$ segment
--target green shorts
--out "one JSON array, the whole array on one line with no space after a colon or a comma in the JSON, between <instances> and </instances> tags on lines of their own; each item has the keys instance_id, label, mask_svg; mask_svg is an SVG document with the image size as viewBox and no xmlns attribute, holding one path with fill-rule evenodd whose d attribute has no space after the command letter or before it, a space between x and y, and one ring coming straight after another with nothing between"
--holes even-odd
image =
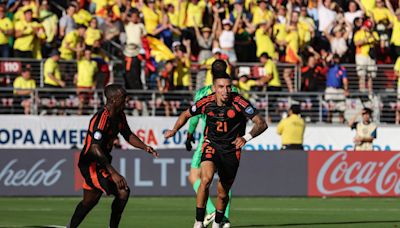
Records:
<instances>
[{"instance_id":1,"label":"green shorts","mask_svg":"<svg viewBox=\"0 0 400 228\"><path fill-rule=\"evenodd\" d=\"M200 167L202 151L202 147L204 140L203 134L202 134L197 146L197 147L193 155L191 164L191 168L194 168L199 169Z\"/></svg>"}]
</instances>

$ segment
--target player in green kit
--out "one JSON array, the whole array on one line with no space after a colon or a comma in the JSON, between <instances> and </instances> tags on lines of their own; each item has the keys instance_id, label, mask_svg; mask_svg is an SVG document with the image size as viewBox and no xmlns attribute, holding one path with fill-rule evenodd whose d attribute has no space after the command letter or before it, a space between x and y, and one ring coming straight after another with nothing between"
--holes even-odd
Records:
<instances>
[{"instance_id":1,"label":"player in green kit","mask_svg":"<svg viewBox=\"0 0 400 228\"><path fill-rule=\"evenodd\" d=\"M203 133L205 128L206 119L206 115L202 114L190 118L186 144L186 150L191 151L192 147L192 143L195 141L193 135L194 132L200 119L202 119L202 133L197 147L193 155L192 160L190 173L188 178L196 193L200 183L200 174L201 152L204 139ZM212 223L215 217L215 211L216 209L212 201L209 196L206 206L207 215L204 220L204 226L206 227L211 223ZM209 85L202 88L197 91L194 98L194 103L214 92L212 90L212 85ZM212 74L218 74L218 72L226 72L227 66L226 62L223 60L215 60L212 65ZM230 226L229 215L230 207L230 199L226 208L225 214L223 222L223 228L229 228ZM238 92L237 88L232 86L232 92ZM229 200L231 197L231 191L229 191Z\"/></svg>"}]
</instances>

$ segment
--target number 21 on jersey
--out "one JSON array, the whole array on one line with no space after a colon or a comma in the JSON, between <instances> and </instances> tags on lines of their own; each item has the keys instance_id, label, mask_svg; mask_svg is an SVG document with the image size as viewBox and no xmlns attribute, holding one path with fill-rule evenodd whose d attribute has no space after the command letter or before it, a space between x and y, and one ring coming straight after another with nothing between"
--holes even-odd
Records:
<instances>
[{"instance_id":1,"label":"number 21 on jersey","mask_svg":"<svg viewBox=\"0 0 400 228\"><path fill-rule=\"evenodd\" d=\"M226 132L228 131L227 122L223 121L219 121L215 122L217 123L217 131L220 132Z\"/></svg>"}]
</instances>

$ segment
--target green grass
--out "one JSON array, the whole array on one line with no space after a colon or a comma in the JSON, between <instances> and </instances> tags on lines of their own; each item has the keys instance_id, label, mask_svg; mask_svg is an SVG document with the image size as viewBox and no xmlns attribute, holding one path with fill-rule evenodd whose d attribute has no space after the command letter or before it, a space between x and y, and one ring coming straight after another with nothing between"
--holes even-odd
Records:
<instances>
[{"instance_id":1,"label":"green grass","mask_svg":"<svg viewBox=\"0 0 400 228\"><path fill-rule=\"evenodd\" d=\"M400 227L400 199L396 198L330 198L326 199L316 198L245 198L235 197L232 204L231 219L232 227L354 227ZM194 219L195 207L194 197L173 197L168 198L160 197L131 197L123 216L120 227L135 227L142 228L165 227L192 227ZM80 198L19 198L0 198L0 227L24 227L54 224L59 225L66 225L74 209ZM112 198L104 197L88 216L81 227L89 227L98 228L107 226Z\"/></svg>"}]
</instances>

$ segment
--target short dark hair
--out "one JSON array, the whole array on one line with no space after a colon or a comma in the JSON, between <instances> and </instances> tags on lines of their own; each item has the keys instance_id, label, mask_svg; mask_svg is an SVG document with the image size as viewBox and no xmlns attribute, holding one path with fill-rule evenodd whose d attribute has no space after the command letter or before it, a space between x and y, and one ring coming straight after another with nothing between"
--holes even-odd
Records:
<instances>
[{"instance_id":1,"label":"short dark hair","mask_svg":"<svg viewBox=\"0 0 400 228\"><path fill-rule=\"evenodd\" d=\"M300 107L301 106L297 104L293 104L292 106L291 104L290 110L295 114L300 114L301 110Z\"/></svg>"},{"instance_id":2,"label":"short dark hair","mask_svg":"<svg viewBox=\"0 0 400 228\"><path fill-rule=\"evenodd\" d=\"M121 85L115 84L109 84L111 85L107 85L104 90L104 93L107 99L107 101L112 98L116 96L126 95L126 91Z\"/></svg>"},{"instance_id":3,"label":"short dark hair","mask_svg":"<svg viewBox=\"0 0 400 228\"><path fill-rule=\"evenodd\" d=\"M365 107L364 109L363 107L363 112L365 112L369 114L370 116L373 112L373 110L369 108Z\"/></svg>"},{"instance_id":4,"label":"short dark hair","mask_svg":"<svg viewBox=\"0 0 400 228\"><path fill-rule=\"evenodd\" d=\"M230 75L227 73L226 72L228 66L226 62L224 60L218 59L212 63L211 70L213 78L213 80L224 78L227 79L231 79Z\"/></svg>"},{"instance_id":5,"label":"short dark hair","mask_svg":"<svg viewBox=\"0 0 400 228\"><path fill-rule=\"evenodd\" d=\"M211 70L213 75L216 75L221 74L226 72L227 67L228 67L226 62L224 60L218 59L216 60L212 63Z\"/></svg>"},{"instance_id":6,"label":"short dark hair","mask_svg":"<svg viewBox=\"0 0 400 228\"><path fill-rule=\"evenodd\" d=\"M267 52L263 52L260 56L260 58L263 57L269 59L271 58Z\"/></svg>"}]
</instances>

